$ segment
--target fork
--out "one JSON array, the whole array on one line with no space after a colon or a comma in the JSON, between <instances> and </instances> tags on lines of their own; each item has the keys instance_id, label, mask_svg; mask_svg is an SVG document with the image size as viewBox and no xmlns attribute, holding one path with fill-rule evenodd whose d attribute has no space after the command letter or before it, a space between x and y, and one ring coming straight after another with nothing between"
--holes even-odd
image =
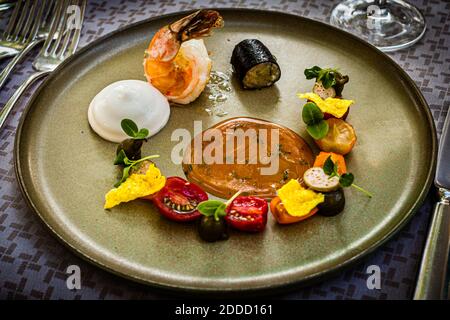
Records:
<instances>
[{"instance_id":1,"label":"fork","mask_svg":"<svg viewBox=\"0 0 450 320\"><path fill-rule=\"evenodd\" d=\"M23 93L28 87L38 79L44 77L50 73L68 57L74 53L78 45L81 31L81 27L86 5L86 0L68 1L70 0L60 0L56 2L55 15L52 21L50 30L47 38L37 57L33 63L33 67L36 71L21 85L7 102L0 112L0 128L1 130L8 116ZM68 13L68 8L72 1L76 3L80 9L80 28L71 29L68 25L69 16L74 13Z\"/></svg>"},{"instance_id":2,"label":"fork","mask_svg":"<svg viewBox=\"0 0 450 320\"><path fill-rule=\"evenodd\" d=\"M19 0L16 4L12 13L8 24L0 40L0 59L18 54L37 34L39 23L38 23L44 7L39 5L39 1L25 0Z\"/></svg>"},{"instance_id":3,"label":"fork","mask_svg":"<svg viewBox=\"0 0 450 320\"><path fill-rule=\"evenodd\" d=\"M37 25L37 32L32 32L30 37L33 37L19 52L8 64L0 73L0 89L2 88L7 79L14 68L27 54L31 50L37 45L44 41L47 37L49 32L50 26L50 18L54 13L54 0L40 0L42 1L40 10L37 17L33 17L34 19L34 24ZM37 5L39 1L35 1L35 5ZM33 28L34 31L34 25Z\"/></svg>"},{"instance_id":4,"label":"fork","mask_svg":"<svg viewBox=\"0 0 450 320\"><path fill-rule=\"evenodd\" d=\"M14 6L14 3L9 1L1 0L0 1L0 12L4 10L8 10L10 7Z\"/></svg>"}]
</instances>

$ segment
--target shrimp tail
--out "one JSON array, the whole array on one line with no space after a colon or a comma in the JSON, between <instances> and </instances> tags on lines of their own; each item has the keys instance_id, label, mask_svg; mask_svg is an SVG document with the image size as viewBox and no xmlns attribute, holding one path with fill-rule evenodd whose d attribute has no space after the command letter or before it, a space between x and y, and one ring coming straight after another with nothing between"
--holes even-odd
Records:
<instances>
[{"instance_id":1,"label":"shrimp tail","mask_svg":"<svg viewBox=\"0 0 450 320\"><path fill-rule=\"evenodd\" d=\"M175 22L160 29L153 38L146 52L146 61L148 57L152 62L156 61L163 62L168 62L173 60L177 54L181 46L181 43L192 39L209 36L213 28L218 28L224 25L223 19L217 11L204 9L195 12Z\"/></svg>"},{"instance_id":2,"label":"shrimp tail","mask_svg":"<svg viewBox=\"0 0 450 320\"><path fill-rule=\"evenodd\" d=\"M208 10L204 9L195 12L169 25L169 30L175 34L178 41L183 42L193 39L209 36L213 28L219 28L223 27L224 23L223 19L217 11L213 10Z\"/></svg>"}]
</instances>

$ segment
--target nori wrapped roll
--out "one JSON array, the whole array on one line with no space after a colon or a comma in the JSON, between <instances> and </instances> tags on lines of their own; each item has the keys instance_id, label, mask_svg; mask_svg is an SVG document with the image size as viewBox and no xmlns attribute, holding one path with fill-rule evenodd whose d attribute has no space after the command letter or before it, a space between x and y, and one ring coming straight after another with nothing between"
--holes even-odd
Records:
<instances>
[{"instance_id":1,"label":"nori wrapped roll","mask_svg":"<svg viewBox=\"0 0 450 320\"><path fill-rule=\"evenodd\" d=\"M280 79L281 71L276 59L262 42L256 39L246 39L236 45L232 53L231 62L234 71L245 89L256 89L270 86Z\"/></svg>"}]
</instances>

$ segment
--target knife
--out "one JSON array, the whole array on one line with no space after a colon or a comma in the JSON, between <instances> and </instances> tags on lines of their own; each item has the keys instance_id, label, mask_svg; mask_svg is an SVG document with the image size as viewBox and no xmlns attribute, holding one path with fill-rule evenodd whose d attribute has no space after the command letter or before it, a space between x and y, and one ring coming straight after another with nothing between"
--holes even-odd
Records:
<instances>
[{"instance_id":1,"label":"knife","mask_svg":"<svg viewBox=\"0 0 450 320\"><path fill-rule=\"evenodd\" d=\"M448 285L446 282L449 250L450 224L450 109L446 116L439 146L437 166L435 180L435 184L438 189L439 198L439 202L435 205L422 259L418 278L414 296L414 300L428 300L447 299L444 296Z\"/></svg>"}]
</instances>

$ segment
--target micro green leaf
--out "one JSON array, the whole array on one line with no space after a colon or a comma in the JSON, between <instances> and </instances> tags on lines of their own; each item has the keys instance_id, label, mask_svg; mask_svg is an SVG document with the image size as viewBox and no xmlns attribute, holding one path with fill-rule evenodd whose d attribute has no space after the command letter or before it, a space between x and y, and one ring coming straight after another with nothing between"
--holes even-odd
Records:
<instances>
[{"instance_id":1,"label":"micro green leaf","mask_svg":"<svg viewBox=\"0 0 450 320\"><path fill-rule=\"evenodd\" d=\"M206 216L214 216L215 220L219 221L218 220L226 215L226 209L232 202L241 192L241 190L240 190L236 193L225 203L221 201L217 200L207 200L202 202L198 204L197 209L200 213Z\"/></svg>"},{"instance_id":2,"label":"micro green leaf","mask_svg":"<svg viewBox=\"0 0 450 320\"><path fill-rule=\"evenodd\" d=\"M336 176L340 175L338 173L338 164L339 163L335 162L333 168L333 172L332 176Z\"/></svg>"},{"instance_id":3,"label":"micro green leaf","mask_svg":"<svg viewBox=\"0 0 450 320\"><path fill-rule=\"evenodd\" d=\"M336 176L339 178L339 184L343 187L349 187L351 186L360 191L364 193L369 197L371 198L372 194L366 190L358 186L353 183L354 179L354 175L351 173L345 173L341 175L339 175L338 170L338 166L337 161L335 164L333 161L330 156L329 156L324 163L323 168L324 172L331 178L331 177Z\"/></svg>"},{"instance_id":4,"label":"micro green leaf","mask_svg":"<svg viewBox=\"0 0 450 320\"><path fill-rule=\"evenodd\" d=\"M125 157L124 160L124 164L127 166L133 165L133 161L131 160L127 157Z\"/></svg>"},{"instance_id":5,"label":"micro green leaf","mask_svg":"<svg viewBox=\"0 0 450 320\"><path fill-rule=\"evenodd\" d=\"M328 124L325 120L321 120L321 121L315 124L309 125L307 127L307 131L311 136L313 139L318 140L322 139L323 138L327 135L329 129L329 125Z\"/></svg>"},{"instance_id":6,"label":"micro green leaf","mask_svg":"<svg viewBox=\"0 0 450 320\"><path fill-rule=\"evenodd\" d=\"M214 215L216 211L223 203L222 201L216 200L207 200L198 204L197 209L200 213L206 216L210 216Z\"/></svg>"},{"instance_id":7,"label":"micro green leaf","mask_svg":"<svg viewBox=\"0 0 450 320\"><path fill-rule=\"evenodd\" d=\"M128 166L124 168L122 172L122 176L121 179L113 186L117 188L118 187L129 177L129 172L131 168L131 166Z\"/></svg>"},{"instance_id":8,"label":"micro green leaf","mask_svg":"<svg viewBox=\"0 0 450 320\"><path fill-rule=\"evenodd\" d=\"M328 124L324 119L323 121L324 115L320 109L314 102L309 102L304 105L302 112L302 117L303 121L307 124L307 130L310 135L316 140L321 139L327 135L329 128Z\"/></svg>"},{"instance_id":9,"label":"micro green leaf","mask_svg":"<svg viewBox=\"0 0 450 320\"><path fill-rule=\"evenodd\" d=\"M354 180L354 177L352 173L345 173L341 175L339 179L339 183L344 187L348 187L351 186Z\"/></svg>"},{"instance_id":10,"label":"micro green leaf","mask_svg":"<svg viewBox=\"0 0 450 320\"><path fill-rule=\"evenodd\" d=\"M114 165L124 165L125 163L125 158L127 158L125 151L122 148L119 153L117 155L114 161Z\"/></svg>"},{"instance_id":11,"label":"micro green leaf","mask_svg":"<svg viewBox=\"0 0 450 320\"><path fill-rule=\"evenodd\" d=\"M326 175L332 176L334 169L334 164L331 158L331 156L328 156L328 157L324 163L323 169Z\"/></svg>"},{"instance_id":12,"label":"micro green leaf","mask_svg":"<svg viewBox=\"0 0 450 320\"><path fill-rule=\"evenodd\" d=\"M121 126L123 131L129 136L133 138L135 138L139 131L137 124L132 120L130 119L123 119L121 122Z\"/></svg>"},{"instance_id":13,"label":"micro green leaf","mask_svg":"<svg viewBox=\"0 0 450 320\"><path fill-rule=\"evenodd\" d=\"M149 130L145 128L140 129L139 131L134 138L137 139L146 139L149 134Z\"/></svg>"},{"instance_id":14,"label":"micro green leaf","mask_svg":"<svg viewBox=\"0 0 450 320\"><path fill-rule=\"evenodd\" d=\"M327 68L326 69L322 69L318 70L317 76L316 76L312 78L316 78L316 81L321 81L323 86L327 89L336 85L337 84L336 77L336 76L340 74L337 69ZM312 71L310 74L312 75Z\"/></svg>"},{"instance_id":15,"label":"micro green leaf","mask_svg":"<svg viewBox=\"0 0 450 320\"><path fill-rule=\"evenodd\" d=\"M114 163L116 165L122 165L124 166L121 179L113 186L117 188L129 177L129 173L131 169L139 163L148 160L159 157L159 155L152 155L133 161L129 159L128 158L123 150L122 149L116 157L116 159Z\"/></svg>"},{"instance_id":16,"label":"micro green leaf","mask_svg":"<svg viewBox=\"0 0 450 320\"><path fill-rule=\"evenodd\" d=\"M316 104L312 102L309 102L304 105L302 112L302 118L304 122L308 125L313 125L319 123L324 117L323 113L320 109Z\"/></svg>"},{"instance_id":17,"label":"micro green leaf","mask_svg":"<svg viewBox=\"0 0 450 320\"><path fill-rule=\"evenodd\" d=\"M335 85L336 83L335 77L331 74L329 73L321 79L322 83L322 84L325 89L327 89Z\"/></svg>"},{"instance_id":18,"label":"micro green leaf","mask_svg":"<svg viewBox=\"0 0 450 320\"><path fill-rule=\"evenodd\" d=\"M227 205L224 203L222 203L216 210L214 214L215 220L217 221L222 217L226 216L226 211Z\"/></svg>"},{"instance_id":19,"label":"micro green leaf","mask_svg":"<svg viewBox=\"0 0 450 320\"><path fill-rule=\"evenodd\" d=\"M304 72L306 79L311 80L309 79L317 78L321 69L319 66L314 66L308 69L305 69Z\"/></svg>"}]
</instances>

